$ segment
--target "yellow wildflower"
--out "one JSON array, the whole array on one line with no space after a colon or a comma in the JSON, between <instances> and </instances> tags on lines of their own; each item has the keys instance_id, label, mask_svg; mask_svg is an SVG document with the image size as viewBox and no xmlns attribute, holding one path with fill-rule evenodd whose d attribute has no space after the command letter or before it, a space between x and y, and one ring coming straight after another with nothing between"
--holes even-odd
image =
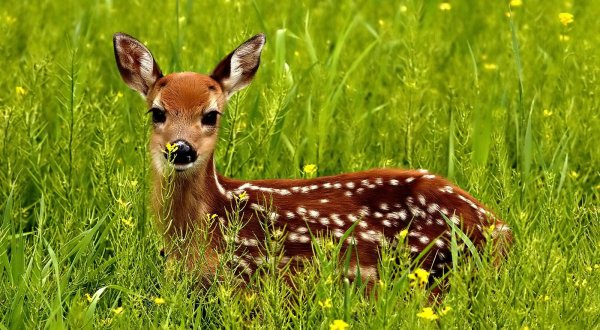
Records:
<instances>
[{"instance_id":1,"label":"yellow wildflower","mask_svg":"<svg viewBox=\"0 0 600 330\"><path fill-rule=\"evenodd\" d=\"M527 326L523 326L522 330L529 330L531 329Z\"/></svg>"},{"instance_id":2,"label":"yellow wildflower","mask_svg":"<svg viewBox=\"0 0 600 330\"><path fill-rule=\"evenodd\" d=\"M178 146L174 144L168 143L166 145L166 152L167 154L171 154L178 150Z\"/></svg>"},{"instance_id":3,"label":"yellow wildflower","mask_svg":"<svg viewBox=\"0 0 600 330\"><path fill-rule=\"evenodd\" d=\"M569 174L570 177L574 179L577 179L579 177L579 173L575 171L571 171Z\"/></svg>"},{"instance_id":4,"label":"yellow wildflower","mask_svg":"<svg viewBox=\"0 0 600 330\"><path fill-rule=\"evenodd\" d=\"M160 297L155 297L153 300L153 302L157 305L161 305L166 303L165 299Z\"/></svg>"},{"instance_id":5,"label":"yellow wildflower","mask_svg":"<svg viewBox=\"0 0 600 330\"><path fill-rule=\"evenodd\" d=\"M483 65L485 70L493 71L498 69L498 65L494 63L484 63L484 65Z\"/></svg>"},{"instance_id":6,"label":"yellow wildflower","mask_svg":"<svg viewBox=\"0 0 600 330\"><path fill-rule=\"evenodd\" d=\"M132 217L131 216L128 218L122 218L121 220L123 223L124 224L129 227L133 227Z\"/></svg>"},{"instance_id":7,"label":"yellow wildflower","mask_svg":"<svg viewBox=\"0 0 600 330\"><path fill-rule=\"evenodd\" d=\"M118 93L117 91L116 98L117 99L122 98L123 96L123 94L120 90Z\"/></svg>"},{"instance_id":8,"label":"yellow wildflower","mask_svg":"<svg viewBox=\"0 0 600 330\"><path fill-rule=\"evenodd\" d=\"M16 87L15 88L16 94L19 96L23 96L27 94L27 90L23 87L22 86L18 86Z\"/></svg>"},{"instance_id":9,"label":"yellow wildflower","mask_svg":"<svg viewBox=\"0 0 600 330\"><path fill-rule=\"evenodd\" d=\"M548 109L544 109L543 111L543 115L544 117L548 117L552 116L553 112Z\"/></svg>"},{"instance_id":10,"label":"yellow wildflower","mask_svg":"<svg viewBox=\"0 0 600 330\"><path fill-rule=\"evenodd\" d=\"M585 271L592 272L593 269L592 266L588 266L585 268L587 270Z\"/></svg>"},{"instance_id":11,"label":"yellow wildflower","mask_svg":"<svg viewBox=\"0 0 600 330\"><path fill-rule=\"evenodd\" d=\"M417 317L422 318L428 320L435 320L439 319L439 316L435 314L435 313L432 308L428 307L425 307L421 312L417 313Z\"/></svg>"},{"instance_id":12,"label":"yellow wildflower","mask_svg":"<svg viewBox=\"0 0 600 330\"><path fill-rule=\"evenodd\" d=\"M523 4L522 0L511 0L510 2L510 6L513 7L519 7L523 5Z\"/></svg>"},{"instance_id":13,"label":"yellow wildflower","mask_svg":"<svg viewBox=\"0 0 600 330\"><path fill-rule=\"evenodd\" d=\"M573 23L574 21L574 15L570 13L562 12L564 13L559 13L558 17L559 19L559 20L563 26L567 26Z\"/></svg>"},{"instance_id":14,"label":"yellow wildflower","mask_svg":"<svg viewBox=\"0 0 600 330\"><path fill-rule=\"evenodd\" d=\"M450 8L452 8L450 3L446 2L443 2L439 4L439 9L442 11L448 11L452 9Z\"/></svg>"},{"instance_id":15,"label":"yellow wildflower","mask_svg":"<svg viewBox=\"0 0 600 330\"><path fill-rule=\"evenodd\" d=\"M328 298L323 301L319 301L318 303L321 308L326 309L331 308L332 306L332 300L329 298Z\"/></svg>"},{"instance_id":16,"label":"yellow wildflower","mask_svg":"<svg viewBox=\"0 0 600 330\"><path fill-rule=\"evenodd\" d=\"M570 40L570 36L569 36L565 34L560 34L559 36L559 40L563 42L566 42Z\"/></svg>"},{"instance_id":17,"label":"yellow wildflower","mask_svg":"<svg viewBox=\"0 0 600 330\"><path fill-rule=\"evenodd\" d=\"M449 306L446 307L444 307L440 312L439 310L439 315L442 316L443 316L450 312L453 309Z\"/></svg>"},{"instance_id":18,"label":"yellow wildflower","mask_svg":"<svg viewBox=\"0 0 600 330\"><path fill-rule=\"evenodd\" d=\"M248 198L249 198L249 197L246 191L244 191L238 195L237 196L238 199L240 200L244 200Z\"/></svg>"},{"instance_id":19,"label":"yellow wildflower","mask_svg":"<svg viewBox=\"0 0 600 330\"><path fill-rule=\"evenodd\" d=\"M349 328L349 324L342 320L337 319L339 320L334 320L330 325L330 330L344 330Z\"/></svg>"},{"instance_id":20,"label":"yellow wildflower","mask_svg":"<svg viewBox=\"0 0 600 330\"><path fill-rule=\"evenodd\" d=\"M85 299L89 302L87 303L91 303L93 300L92 295L91 297L89 293L87 293L84 295Z\"/></svg>"},{"instance_id":21,"label":"yellow wildflower","mask_svg":"<svg viewBox=\"0 0 600 330\"><path fill-rule=\"evenodd\" d=\"M5 24L9 26L14 24L17 20L18 19L12 16L8 15L6 16L5 17L5 22L7 23Z\"/></svg>"},{"instance_id":22,"label":"yellow wildflower","mask_svg":"<svg viewBox=\"0 0 600 330\"><path fill-rule=\"evenodd\" d=\"M312 164L308 164L303 167L303 172L306 174L311 175L315 173L316 173L317 167L316 165Z\"/></svg>"},{"instance_id":23,"label":"yellow wildflower","mask_svg":"<svg viewBox=\"0 0 600 330\"><path fill-rule=\"evenodd\" d=\"M123 313L124 309L122 306L119 306L119 307L112 309L112 311L115 315L119 315Z\"/></svg>"},{"instance_id":24,"label":"yellow wildflower","mask_svg":"<svg viewBox=\"0 0 600 330\"><path fill-rule=\"evenodd\" d=\"M398 239L403 240L407 237L408 233L408 229L405 229L401 231L397 234Z\"/></svg>"},{"instance_id":25,"label":"yellow wildflower","mask_svg":"<svg viewBox=\"0 0 600 330\"><path fill-rule=\"evenodd\" d=\"M411 281L411 286L418 286L422 287L428 283L429 273L429 272L421 268L417 268L414 273L409 274L408 277Z\"/></svg>"}]
</instances>

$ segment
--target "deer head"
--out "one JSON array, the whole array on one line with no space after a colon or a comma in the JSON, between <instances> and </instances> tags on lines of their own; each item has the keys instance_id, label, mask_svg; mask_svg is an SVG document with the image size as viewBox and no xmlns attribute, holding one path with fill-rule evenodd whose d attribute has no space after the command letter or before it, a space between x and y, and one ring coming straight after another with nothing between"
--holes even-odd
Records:
<instances>
[{"instance_id":1,"label":"deer head","mask_svg":"<svg viewBox=\"0 0 600 330\"><path fill-rule=\"evenodd\" d=\"M116 33L114 37L114 48L117 65L122 78L129 87L138 92L145 98L154 125L150 143L153 167L158 172L162 172L169 161L173 162L175 169L179 175L192 175L207 165L213 154L216 142L220 118L224 111L227 100L236 92L247 86L252 80L259 66L261 52L265 42L265 34L258 34L243 43L221 61L210 75L190 72L174 73L163 75L151 52L139 41L125 33Z\"/></svg>"}]
</instances>

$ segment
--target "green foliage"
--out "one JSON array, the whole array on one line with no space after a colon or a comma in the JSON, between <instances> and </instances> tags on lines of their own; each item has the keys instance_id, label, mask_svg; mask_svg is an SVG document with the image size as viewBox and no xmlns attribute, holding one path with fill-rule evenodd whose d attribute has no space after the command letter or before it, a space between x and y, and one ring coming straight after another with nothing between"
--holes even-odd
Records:
<instances>
[{"instance_id":1,"label":"green foliage","mask_svg":"<svg viewBox=\"0 0 600 330\"><path fill-rule=\"evenodd\" d=\"M0 278L0 328L273 328L327 329L338 318L355 328L569 328L592 329L600 325L600 218L600 156L599 81L597 20L600 6L595 2L529 0L509 11L508 1L452 1L450 10L441 10L437 1L131 1L5 1L0 4L0 62L4 73L0 81ZM147 43L164 72L187 70L209 72L218 61L248 36L264 31L268 39L255 83L230 101L217 148L217 169L237 178L301 178L303 165L316 164L318 176L378 167L424 168L448 176L497 212L514 229L515 241L507 260L498 269L486 250L475 260L460 260L448 278L451 287L442 304L430 306L425 290L409 284L410 266L401 249L384 253L381 266L382 280L367 294L363 283L344 281L343 255L316 236L316 256L295 279L294 289L286 283L285 271L267 263L245 289L232 274L202 291L178 264L169 264L158 254L164 243L148 206L149 170L147 143L149 124L142 99L121 82L113 57L112 33L124 31ZM574 13L574 22L565 26L557 19L560 12ZM271 262L278 257L276 236L267 248ZM433 322L420 313L429 306L439 318Z\"/></svg>"}]
</instances>

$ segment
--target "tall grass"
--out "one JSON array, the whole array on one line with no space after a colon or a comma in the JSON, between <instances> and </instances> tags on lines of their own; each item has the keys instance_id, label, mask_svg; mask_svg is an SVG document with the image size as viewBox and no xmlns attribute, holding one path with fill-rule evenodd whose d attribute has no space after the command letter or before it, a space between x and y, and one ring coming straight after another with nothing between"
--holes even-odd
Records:
<instances>
[{"instance_id":1,"label":"tall grass","mask_svg":"<svg viewBox=\"0 0 600 330\"><path fill-rule=\"evenodd\" d=\"M325 328L339 318L355 328L597 328L600 321L600 224L599 220L600 172L599 66L597 24L600 6L594 2L545 1L531 0L511 9L503 1L451 2L451 10L440 10L439 2L409 0L400 2L309 1L304 3L267 1L149 2L77 1L1 2L0 8L0 63L4 72L0 86L0 328L189 328ZM489 251L482 252L479 261L458 258L448 279L451 288L440 305L430 306L426 290L409 284L410 261L401 249L383 252L380 280L369 294L361 282L347 282L335 243L315 238L315 258L294 279L294 289L286 283L286 271L275 267L278 237L272 237L269 261L246 286L232 273L201 291L177 263L169 264L158 254L164 243L148 204L149 180L147 142L149 124L142 100L122 83L115 66L111 39L114 31L128 32L148 44L165 73L183 69L208 73L228 51L253 34L264 30L268 39L260 69L253 85L230 101L217 148L217 169L237 178L301 178L304 164L317 164L319 176L376 167L424 168L448 176L497 212L512 228L516 239L507 259L499 269L490 262ZM452 309L435 322L416 316L427 307ZM574 13L574 23L564 27L557 18L560 12Z\"/></svg>"}]
</instances>

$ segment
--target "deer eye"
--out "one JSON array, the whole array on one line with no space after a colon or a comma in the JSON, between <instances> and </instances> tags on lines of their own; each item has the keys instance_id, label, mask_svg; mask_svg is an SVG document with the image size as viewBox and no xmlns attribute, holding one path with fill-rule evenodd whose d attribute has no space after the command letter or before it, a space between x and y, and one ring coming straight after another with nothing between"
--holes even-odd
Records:
<instances>
[{"instance_id":1,"label":"deer eye","mask_svg":"<svg viewBox=\"0 0 600 330\"><path fill-rule=\"evenodd\" d=\"M215 110L212 110L202 116L201 122L203 125L214 126L216 125L216 123L218 115L221 113Z\"/></svg>"},{"instance_id":2,"label":"deer eye","mask_svg":"<svg viewBox=\"0 0 600 330\"><path fill-rule=\"evenodd\" d=\"M160 123L164 123L166 120L166 116L165 111L157 108L153 108L148 111L152 113L152 120L154 124Z\"/></svg>"}]
</instances>

